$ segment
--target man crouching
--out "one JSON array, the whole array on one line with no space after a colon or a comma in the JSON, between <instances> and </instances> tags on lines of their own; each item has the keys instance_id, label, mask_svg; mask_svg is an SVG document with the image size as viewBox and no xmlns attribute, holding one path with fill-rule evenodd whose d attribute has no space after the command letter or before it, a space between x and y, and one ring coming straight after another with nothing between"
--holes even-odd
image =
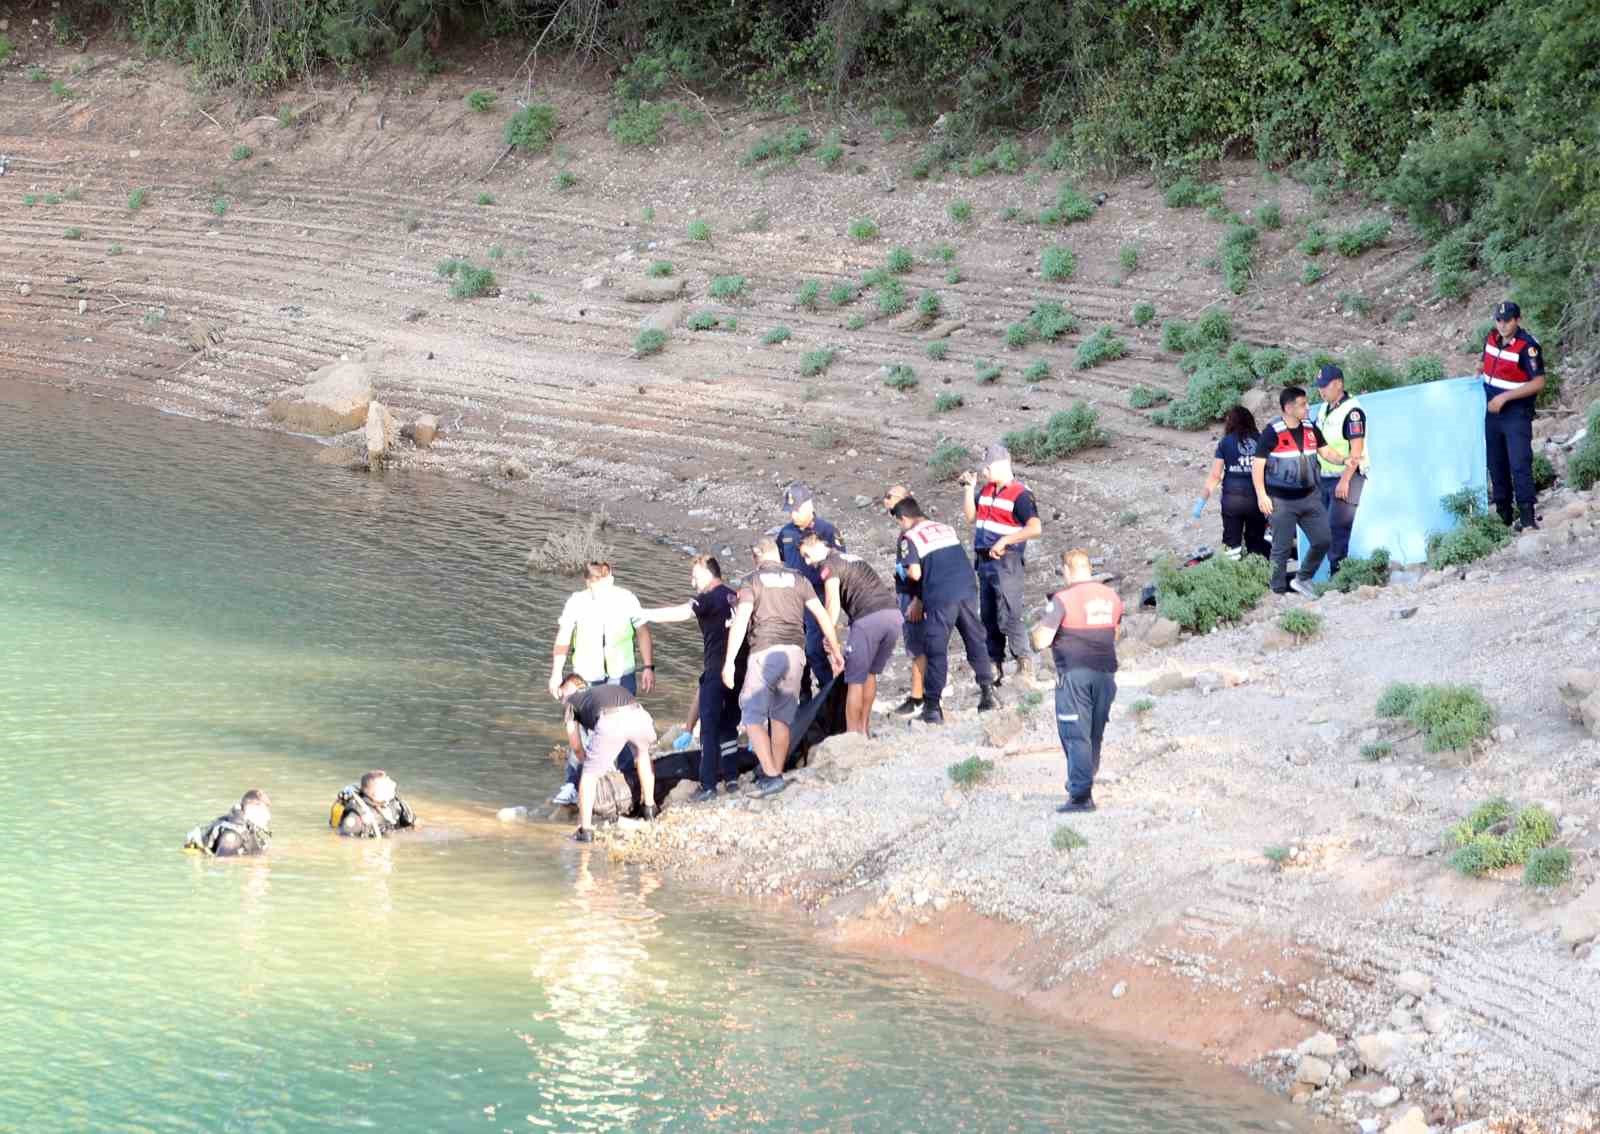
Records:
<instances>
[{"instance_id":1,"label":"man crouching","mask_svg":"<svg viewBox=\"0 0 1600 1134\"><path fill-rule=\"evenodd\" d=\"M616 767L617 759L625 747L633 745L645 819L655 818L655 784L650 752L656 738L654 721L627 689L619 685L590 686L574 673L561 683L557 694L566 707L566 728L573 751L583 751L578 797L580 826L574 835L575 842L592 842L595 781Z\"/></svg>"},{"instance_id":2,"label":"man crouching","mask_svg":"<svg viewBox=\"0 0 1600 1134\"><path fill-rule=\"evenodd\" d=\"M364 774L358 784L347 785L337 796L330 813L330 825L343 837L383 838L400 829L417 826L417 818L410 805L399 796L397 784L384 770L374 769Z\"/></svg>"}]
</instances>

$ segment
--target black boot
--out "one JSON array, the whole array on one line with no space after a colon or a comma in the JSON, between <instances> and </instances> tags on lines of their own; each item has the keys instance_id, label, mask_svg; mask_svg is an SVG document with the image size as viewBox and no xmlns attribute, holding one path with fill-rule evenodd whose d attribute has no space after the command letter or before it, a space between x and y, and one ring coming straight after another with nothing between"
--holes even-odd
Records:
<instances>
[{"instance_id":1,"label":"black boot","mask_svg":"<svg viewBox=\"0 0 1600 1134\"><path fill-rule=\"evenodd\" d=\"M944 720L939 702L925 700L923 708L918 718L922 722L932 725L944 725Z\"/></svg>"},{"instance_id":2,"label":"black boot","mask_svg":"<svg viewBox=\"0 0 1600 1134\"><path fill-rule=\"evenodd\" d=\"M1513 530L1517 532L1540 530L1534 510L1530 508L1521 510L1520 517L1515 524Z\"/></svg>"},{"instance_id":3,"label":"black boot","mask_svg":"<svg viewBox=\"0 0 1600 1134\"><path fill-rule=\"evenodd\" d=\"M923 699L907 696L894 711L896 715L907 717L914 716L920 712L924 704Z\"/></svg>"},{"instance_id":4,"label":"black boot","mask_svg":"<svg viewBox=\"0 0 1600 1134\"><path fill-rule=\"evenodd\" d=\"M998 701L994 698L994 684L980 684L980 695L977 705L977 711L981 713L990 711L998 708Z\"/></svg>"},{"instance_id":5,"label":"black boot","mask_svg":"<svg viewBox=\"0 0 1600 1134\"><path fill-rule=\"evenodd\" d=\"M657 816L657 807L652 804L645 804L643 807L643 815L645 822L654 821Z\"/></svg>"}]
</instances>

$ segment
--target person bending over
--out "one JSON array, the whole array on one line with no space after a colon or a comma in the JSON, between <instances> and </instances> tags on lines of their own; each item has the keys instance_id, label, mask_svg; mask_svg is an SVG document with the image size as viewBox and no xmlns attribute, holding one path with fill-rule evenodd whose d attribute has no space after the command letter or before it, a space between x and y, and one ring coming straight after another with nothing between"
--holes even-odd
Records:
<instances>
[{"instance_id":1,"label":"person bending over","mask_svg":"<svg viewBox=\"0 0 1600 1134\"><path fill-rule=\"evenodd\" d=\"M410 805L399 796L396 782L383 770L375 769L364 774L359 782L348 785L340 791L330 811L330 825L343 837L381 838L389 836L394 830L417 827L417 818Z\"/></svg>"},{"instance_id":2,"label":"person bending over","mask_svg":"<svg viewBox=\"0 0 1600 1134\"><path fill-rule=\"evenodd\" d=\"M831 623L835 625L842 610L849 620L843 676L847 688L846 721L847 731L868 735L878 677L888 665L901 632L903 620L894 593L861 558L833 550L813 533L802 541L800 551L807 564L817 569L823 581L825 606Z\"/></svg>"},{"instance_id":3,"label":"person bending over","mask_svg":"<svg viewBox=\"0 0 1600 1134\"><path fill-rule=\"evenodd\" d=\"M653 719L630 692L617 685L590 686L580 675L567 675L557 691L566 709L566 726L571 746L584 752L578 791L579 826L573 837L577 842L593 841L593 811L596 780L616 768L618 755L627 747L633 746L645 819L655 818L655 783L650 752L656 737Z\"/></svg>"},{"instance_id":4,"label":"person bending over","mask_svg":"<svg viewBox=\"0 0 1600 1134\"><path fill-rule=\"evenodd\" d=\"M266 793L258 789L250 789L230 811L203 827L195 827L186 837L185 848L217 857L252 856L266 853L270 845L270 801Z\"/></svg>"}]
</instances>

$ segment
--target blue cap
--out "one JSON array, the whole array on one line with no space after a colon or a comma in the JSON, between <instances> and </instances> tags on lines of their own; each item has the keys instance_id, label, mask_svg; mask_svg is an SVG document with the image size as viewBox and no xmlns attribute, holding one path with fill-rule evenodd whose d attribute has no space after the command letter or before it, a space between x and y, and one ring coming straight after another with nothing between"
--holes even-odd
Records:
<instances>
[{"instance_id":1,"label":"blue cap","mask_svg":"<svg viewBox=\"0 0 1600 1134\"><path fill-rule=\"evenodd\" d=\"M808 486L798 481L789 485L785 490L783 497L783 506L786 511L793 512L814 499L814 494Z\"/></svg>"},{"instance_id":2,"label":"blue cap","mask_svg":"<svg viewBox=\"0 0 1600 1134\"><path fill-rule=\"evenodd\" d=\"M1325 388L1333 383L1345 379L1342 371L1337 365L1325 364L1319 371L1315 385L1320 389Z\"/></svg>"},{"instance_id":3,"label":"blue cap","mask_svg":"<svg viewBox=\"0 0 1600 1134\"><path fill-rule=\"evenodd\" d=\"M1495 308L1493 317L1497 321L1506 321L1520 318L1520 307L1514 301L1501 301Z\"/></svg>"}]
</instances>

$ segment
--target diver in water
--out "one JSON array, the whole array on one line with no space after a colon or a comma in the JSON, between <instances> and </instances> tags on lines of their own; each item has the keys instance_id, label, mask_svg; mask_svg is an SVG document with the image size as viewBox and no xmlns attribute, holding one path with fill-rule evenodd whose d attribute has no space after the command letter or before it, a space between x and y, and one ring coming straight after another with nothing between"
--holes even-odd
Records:
<instances>
[{"instance_id":1,"label":"diver in water","mask_svg":"<svg viewBox=\"0 0 1600 1134\"><path fill-rule=\"evenodd\" d=\"M195 827L187 836L184 849L198 851L214 857L250 856L264 854L270 847L270 801L266 793L256 788L246 792L229 812L202 827Z\"/></svg>"},{"instance_id":2,"label":"diver in water","mask_svg":"<svg viewBox=\"0 0 1600 1134\"><path fill-rule=\"evenodd\" d=\"M385 838L395 830L416 827L417 819L413 809L398 794L396 782L385 771L375 769L364 774L359 782L348 785L341 790L330 811L330 824L342 837Z\"/></svg>"}]
</instances>

